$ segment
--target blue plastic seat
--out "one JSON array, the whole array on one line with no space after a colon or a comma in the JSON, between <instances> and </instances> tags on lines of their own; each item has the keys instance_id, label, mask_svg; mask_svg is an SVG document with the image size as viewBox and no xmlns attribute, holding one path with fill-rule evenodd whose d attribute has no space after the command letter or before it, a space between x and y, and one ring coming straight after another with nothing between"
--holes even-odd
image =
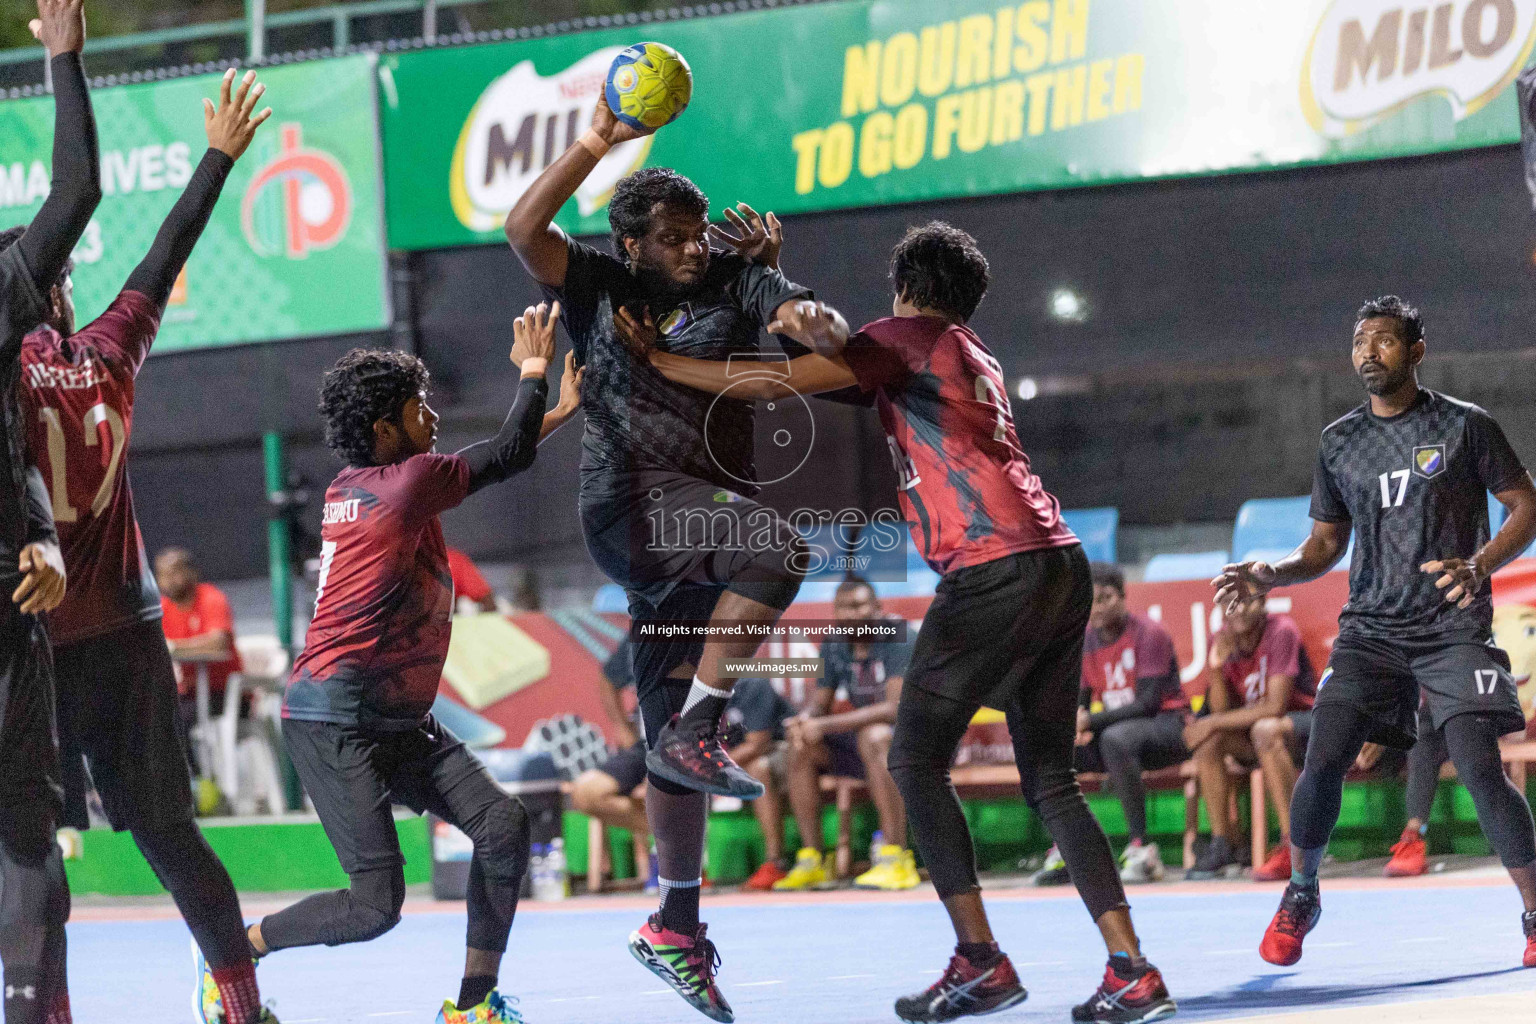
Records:
<instances>
[{"instance_id":1,"label":"blue plastic seat","mask_svg":"<svg viewBox=\"0 0 1536 1024\"><path fill-rule=\"evenodd\" d=\"M1244 561L1251 560L1250 553L1260 549L1268 551L1283 549L1288 553L1296 548L1310 533L1312 524L1309 513L1310 496L1288 498L1252 499L1241 505L1234 529L1231 550L1237 558Z\"/></svg>"},{"instance_id":2,"label":"blue plastic seat","mask_svg":"<svg viewBox=\"0 0 1536 1024\"><path fill-rule=\"evenodd\" d=\"M600 587L593 598L592 611L600 613L614 613L627 614L629 610L628 598L623 588L615 583L607 583Z\"/></svg>"},{"instance_id":3,"label":"blue plastic seat","mask_svg":"<svg viewBox=\"0 0 1536 1024\"><path fill-rule=\"evenodd\" d=\"M1085 553L1091 561L1112 563L1116 561L1117 547L1116 543L1119 513L1117 507L1101 507L1097 508L1063 510L1062 515L1068 526L1081 540Z\"/></svg>"},{"instance_id":4,"label":"blue plastic seat","mask_svg":"<svg viewBox=\"0 0 1536 1024\"><path fill-rule=\"evenodd\" d=\"M1205 579L1211 579L1219 575L1223 567L1230 561L1229 552L1222 550L1192 553L1169 553L1156 555L1147 564L1144 577L1146 582L1160 582Z\"/></svg>"}]
</instances>

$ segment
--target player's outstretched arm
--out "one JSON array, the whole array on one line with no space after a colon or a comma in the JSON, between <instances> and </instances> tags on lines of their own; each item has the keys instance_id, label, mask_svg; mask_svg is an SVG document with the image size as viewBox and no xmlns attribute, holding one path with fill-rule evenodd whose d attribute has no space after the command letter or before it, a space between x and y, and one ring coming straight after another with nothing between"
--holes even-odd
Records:
<instances>
[{"instance_id":1,"label":"player's outstretched arm","mask_svg":"<svg viewBox=\"0 0 1536 1024\"><path fill-rule=\"evenodd\" d=\"M776 270L780 269L779 258L783 240L781 224L773 212L768 212L765 217L761 216L746 202L739 202L734 209L728 207L722 212L735 230L735 235L719 224L709 224L708 232L711 239L750 259Z\"/></svg>"},{"instance_id":2,"label":"player's outstretched arm","mask_svg":"<svg viewBox=\"0 0 1536 1024\"><path fill-rule=\"evenodd\" d=\"M839 356L805 355L786 362L763 362L766 372L752 373L753 360L726 361L695 359L667 353L655 352L650 355L651 364L670 380L703 391L718 394L730 388L732 397L760 401L773 400L795 394L804 395L842 390L858 384L855 374Z\"/></svg>"},{"instance_id":3,"label":"player's outstretched arm","mask_svg":"<svg viewBox=\"0 0 1536 1024\"><path fill-rule=\"evenodd\" d=\"M625 124L616 118L603 97L599 97L591 128L539 176L509 212L504 227L506 237L530 275L542 285L558 288L564 285L567 258L566 235L553 222L554 217L612 146L652 133Z\"/></svg>"},{"instance_id":4,"label":"player's outstretched arm","mask_svg":"<svg viewBox=\"0 0 1536 1024\"><path fill-rule=\"evenodd\" d=\"M1292 553L1274 564L1258 561L1229 564L1212 583L1216 590L1216 604L1231 613L1242 600L1263 595L1274 587L1298 584L1318 577L1332 569L1347 548L1351 526L1349 522L1329 522L1314 520L1310 534Z\"/></svg>"},{"instance_id":5,"label":"player's outstretched arm","mask_svg":"<svg viewBox=\"0 0 1536 1024\"><path fill-rule=\"evenodd\" d=\"M469 494L490 484L502 481L528 468L533 462L544 416L547 396L546 372L555 350L555 334L561 306L556 302L552 307L544 303L529 308L514 321L514 345L509 358L520 368L521 376L517 397L498 435L490 440L469 447L458 453L470 466Z\"/></svg>"},{"instance_id":6,"label":"player's outstretched arm","mask_svg":"<svg viewBox=\"0 0 1536 1024\"><path fill-rule=\"evenodd\" d=\"M1478 551L1469 558L1448 558L1426 562L1421 567L1422 571L1439 575L1435 585L1445 592L1445 600L1464 608L1469 607L1484 584L1498 568L1521 554L1536 537L1536 487L1526 473L1515 487L1494 494L1506 510L1507 516L1499 531Z\"/></svg>"},{"instance_id":7,"label":"player's outstretched arm","mask_svg":"<svg viewBox=\"0 0 1536 1024\"><path fill-rule=\"evenodd\" d=\"M41 471L35 466L27 466L25 478L25 513L26 525L25 542L19 557L18 570L24 577L12 595L12 600L22 612L30 614L51 611L61 603L65 593L66 573L52 512L51 501Z\"/></svg>"},{"instance_id":8,"label":"player's outstretched arm","mask_svg":"<svg viewBox=\"0 0 1536 1024\"><path fill-rule=\"evenodd\" d=\"M182 194L163 223L147 255L131 274L124 288L150 297L160 311L164 310L175 281L210 218L232 166L247 149L258 127L272 115L271 107L254 114L255 108L266 87L256 81L256 71L247 71L233 95L232 90L236 72L232 67L223 75L218 106L204 98L205 128L210 146Z\"/></svg>"},{"instance_id":9,"label":"player's outstretched arm","mask_svg":"<svg viewBox=\"0 0 1536 1024\"><path fill-rule=\"evenodd\" d=\"M49 52L55 100L55 127L51 189L47 199L18 243L38 290L45 293L54 285L102 197L97 132L80 55L85 39L83 0L37 0L39 17L29 27Z\"/></svg>"}]
</instances>

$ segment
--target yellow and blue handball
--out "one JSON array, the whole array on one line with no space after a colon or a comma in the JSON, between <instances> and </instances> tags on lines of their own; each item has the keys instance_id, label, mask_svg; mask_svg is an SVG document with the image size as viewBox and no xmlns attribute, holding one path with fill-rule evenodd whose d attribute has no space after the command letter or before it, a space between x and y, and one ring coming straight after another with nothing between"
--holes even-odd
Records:
<instances>
[{"instance_id":1,"label":"yellow and blue handball","mask_svg":"<svg viewBox=\"0 0 1536 1024\"><path fill-rule=\"evenodd\" d=\"M609 106L619 120L637 129L655 130L669 123L681 114L691 100L693 81L690 66L681 54L667 45L656 42L644 42L627 47L612 61L606 81L606 98Z\"/></svg>"}]
</instances>

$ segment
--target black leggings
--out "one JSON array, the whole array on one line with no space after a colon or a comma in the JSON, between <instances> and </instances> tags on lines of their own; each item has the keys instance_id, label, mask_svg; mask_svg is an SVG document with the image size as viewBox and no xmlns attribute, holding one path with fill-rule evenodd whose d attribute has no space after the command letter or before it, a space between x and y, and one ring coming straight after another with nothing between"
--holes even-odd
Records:
<instances>
[{"instance_id":1,"label":"black leggings","mask_svg":"<svg viewBox=\"0 0 1536 1024\"><path fill-rule=\"evenodd\" d=\"M250 955L238 896L228 873L193 820L188 818L154 828L133 826L131 832L135 842L163 886L169 891L198 946L212 969L235 967Z\"/></svg>"},{"instance_id":2,"label":"black leggings","mask_svg":"<svg viewBox=\"0 0 1536 1024\"><path fill-rule=\"evenodd\" d=\"M56 996L67 990L65 925L70 913L70 898L59 848L51 841L51 834L46 844L8 842L0 835L0 961L3 965L3 1014L6 1024L43 1024Z\"/></svg>"},{"instance_id":3,"label":"black leggings","mask_svg":"<svg viewBox=\"0 0 1536 1024\"><path fill-rule=\"evenodd\" d=\"M1471 794L1483 832L1506 868L1522 868L1536 861L1536 826L1524 797L1504 775L1498 748L1498 727L1489 716L1467 713L1448 719L1443 726L1445 746L1461 780ZM1370 719L1347 705L1332 704L1316 708L1306 760L1292 799L1292 842L1302 850L1326 846L1340 811L1344 778L1371 729Z\"/></svg>"},{"instance_id":4,"label":"black leggings","mask_svg":"<svg viewBox=\"0 0 1536 1024\"><path fill-rule=\"evenodd\" d=\"M978 707L908 685L902 693L888 765L903 798L921 852L939 896L944 899L979 890L971 834L948 772L956 749ZM1093 919L1128 906L1113 855L1104 834L1081 794L1073 767L1074 733L1072 721L1046 722L1024 714L1016 702L1005 709L1025 801L1044 820Z\"/></svg>"},{"instance_id":5,"label":"black leggings","mask_svg":"<svg viewBox=\"0 0 1536 1024\"><path fill-rule=\"evenodd\" d=\"M1440 769L1449 757L1444 730L1435 730L1421 717L1417 742L1407 755L1406 807L1407 817L1428 823L1438 786Z\"/></svg>"},{"instance_id":6,"label":"black leggings","mask_svg":"<svg viewBox=\"0 0 1536 1024\"><path fill-rule=\"evenodd\" d=\"M1142 775L1145 770L1155 770L1182 763L1191 756L1183 741L1183 716L1176 712L1163 712L1154 716L1123 719L1104 728L1091 744L1075 748L1075 763L1078 771L1105 771L1109 776L1110 782L1121 804L1130 839L1145 840L1147 831L1145 788Z\"/></svg>"}]
</instances>

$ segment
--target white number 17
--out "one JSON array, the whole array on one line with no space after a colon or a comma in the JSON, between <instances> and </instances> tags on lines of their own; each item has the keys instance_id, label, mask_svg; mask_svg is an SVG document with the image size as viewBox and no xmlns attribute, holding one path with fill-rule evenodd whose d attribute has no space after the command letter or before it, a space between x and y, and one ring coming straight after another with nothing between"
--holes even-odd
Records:
<instances>
[{"instance_id":1,"label":"white number 17","mask_svg":"<svg viewBox=\"0 0 1536 1024\"><path fill-rule=\"evenodd\" d=\"M1409 469L1404 469L1392 472L1380 474L1379 479L1382 501L1382 509L1402 505L1405 497L1408 480L1411 474ZM1389 486L1389 478L1398 485L1394 499Z\"/></svg>"}]
</instances>

